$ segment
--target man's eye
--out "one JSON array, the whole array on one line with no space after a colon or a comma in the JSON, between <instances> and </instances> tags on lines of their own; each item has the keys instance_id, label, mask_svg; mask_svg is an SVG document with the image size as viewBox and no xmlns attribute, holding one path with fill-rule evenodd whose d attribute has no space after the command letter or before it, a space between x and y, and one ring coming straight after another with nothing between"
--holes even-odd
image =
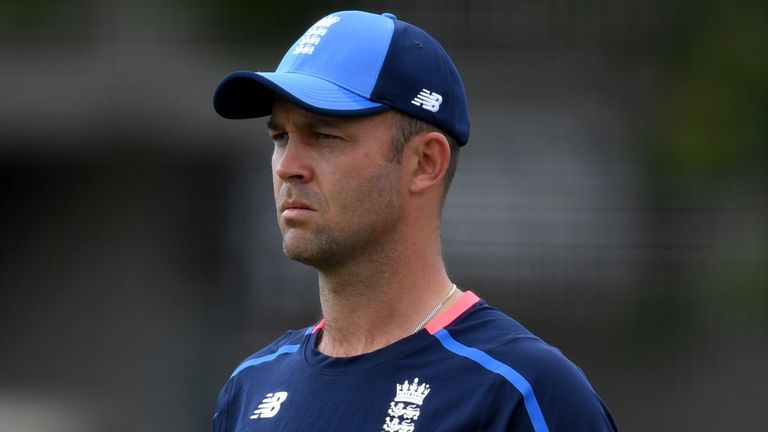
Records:
<instances>
[{"instance_id":1,"label":"man's eye","mask_svg":"<svg viewBox=\"0 0 768 432\"><path fill-rule=\"evenodd\" d=\"M288 134L284 132L279 132L281 133L275 133L271 134L271 138L275 143L282 142L283 142L287 140Z\"/></svg>"},{"instance_id":2,"label":"man's eye","mask_svg":"<svg viewBox=\"0 0 768 432\"><path fill-rule=\"evenodd\" d=\"M317 133L316 135L317 139L322 141L327 140L331 140L338 139L338 137L333 135L322 133Z\"/></svg>"}]
</instances>

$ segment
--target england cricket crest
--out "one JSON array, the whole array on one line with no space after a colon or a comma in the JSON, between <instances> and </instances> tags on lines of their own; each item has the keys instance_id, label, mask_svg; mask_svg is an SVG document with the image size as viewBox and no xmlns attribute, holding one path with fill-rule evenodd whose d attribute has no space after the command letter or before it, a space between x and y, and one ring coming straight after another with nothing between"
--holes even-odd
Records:
<instances>
[{"instance_id":1,"label":"england cricket crest","mask_svg":"<svg viewBox=\"0 0 768 432\"><path fill-rule=\"evenodd\" d=\"M415 424L419 417L421 407L425 399L431 390L429 384L423 383L419 384L419 378L414 378L412 384L407 380L402 384L396 384L396 394L394 400L390 403L390 407L387 413L388 414L382 427L382 432L413 432L415 428Z\"/></svg>"}]
</instances>

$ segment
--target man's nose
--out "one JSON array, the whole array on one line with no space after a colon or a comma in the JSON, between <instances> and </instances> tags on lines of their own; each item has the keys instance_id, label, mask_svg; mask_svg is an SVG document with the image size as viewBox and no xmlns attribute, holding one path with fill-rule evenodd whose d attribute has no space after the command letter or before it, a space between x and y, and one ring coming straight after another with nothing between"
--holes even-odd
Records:
<instances>
[{"instance_id":1,"label":"man's nose","mask_svg":"<svg viewBox=\"0 0 768 432\"><path fill-rule=\"evenodd\" d=\"M309 162L306 144L297 138L291 137L284 147L275 149L273 168L276 175L284 181L289 182L307 182L311 180L312 176L312 168Z\"/></svg>"}]
</instances>

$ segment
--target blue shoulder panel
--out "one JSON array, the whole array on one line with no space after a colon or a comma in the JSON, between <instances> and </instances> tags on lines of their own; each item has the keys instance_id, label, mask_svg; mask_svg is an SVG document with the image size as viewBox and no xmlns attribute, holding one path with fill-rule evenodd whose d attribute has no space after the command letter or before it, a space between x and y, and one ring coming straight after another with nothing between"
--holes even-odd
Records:
<instances>
[{"instance_id":1,"label":"blue shoulder panel","mask_svg":"<svg viewBox=\"0 0 768 432\"><path fill-rule=\"evenodd\" d=\"M497 373L505 378L522 394L526 410L532 422L534 431L539 432L549 432L549 430L531 385L524 377L511 367L497 360L486 353L475 348L469 347L455 340L444 328L434 334L445 348L454 353L474 361L491 372Z\"/></svg>"},{"instance_id":2,"label":"blue shoulder panel","mask_svg":"<svg viewBox=\"0 0 768 432\"><path fill-rule=\"evenodd\" d=\"M297 351L300 346L298 343L293 345L285 345L281 347L275 352L271 354L259 357L254 358L241 363L231 375L230 378L234 377L244 369L253 366L266 362L272 361L279 356L283 354L293 353Z\"/></svg>"}]
</instances>

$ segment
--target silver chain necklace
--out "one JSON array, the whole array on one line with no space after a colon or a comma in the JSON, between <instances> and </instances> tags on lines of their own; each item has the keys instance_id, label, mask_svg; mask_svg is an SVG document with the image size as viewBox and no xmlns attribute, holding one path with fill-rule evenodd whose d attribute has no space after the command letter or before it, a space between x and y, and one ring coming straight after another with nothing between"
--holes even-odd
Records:
<instances>
[{"instance_id":1,"label":"silver chain necklace","mask_svg":"<svg viewBox=\"0 0 768 432\"><path fill-rule=\"evenodd\" d=\"M452 284L452 288L449 292L435 307L419 325L413 330L412 334L414 334L421 330L434 316L443 306L445 303L453 294L457 289L456 284Z\"/></svg>"}]
</instances>

